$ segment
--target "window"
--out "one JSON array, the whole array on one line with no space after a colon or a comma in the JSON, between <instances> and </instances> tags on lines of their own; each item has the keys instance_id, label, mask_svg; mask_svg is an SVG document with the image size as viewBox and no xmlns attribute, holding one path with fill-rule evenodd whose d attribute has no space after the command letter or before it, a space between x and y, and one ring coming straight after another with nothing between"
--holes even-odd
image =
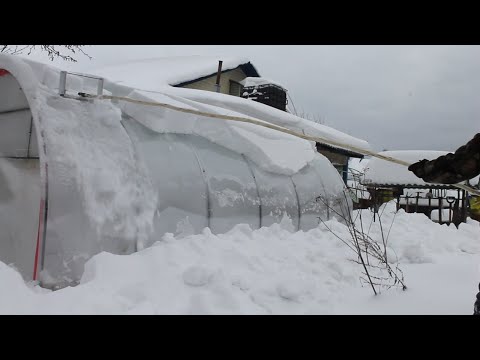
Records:
<instances>
[{"instance_id":1,"label":"window","mask_svg":"<svg viewBox=\"0 0 480 360\"><path fill-rule=\"evenodd\" d=\"M241 94L243 87L240 83L236 82L237 81L230 80L230 83L229 94L235 96L241 96Z\"/></svg>"}]
</instances>

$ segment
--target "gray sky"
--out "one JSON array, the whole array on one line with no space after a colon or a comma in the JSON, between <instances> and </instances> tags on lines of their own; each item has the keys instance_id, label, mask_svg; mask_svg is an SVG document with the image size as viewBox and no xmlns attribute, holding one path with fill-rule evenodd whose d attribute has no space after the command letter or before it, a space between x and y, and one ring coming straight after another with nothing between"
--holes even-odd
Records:
<instances>
[{"instance_id":1,"label":"gray sky","mask_svg":"<svg viewBox=\"0 0 480 360\"><path fill-rule=\"evenodd\" d=\"M370 142L375 150L415 149L452 151L472 138L475 133L480 131L480 122L478 118L480 107L480 46L363 46L314 45L308 46L289 45L195 46L94 45L86 48L92 59L79 55L77 64L54 61L55 65L74 71L86 71L111 63L127 60L160 56L197 55L241 56L249 58L263 77L274 79L286 86L297 110L324 119L327 125ZM49 62L45 56L34 54L35 59Z\"/></svg>"}]
</instances>

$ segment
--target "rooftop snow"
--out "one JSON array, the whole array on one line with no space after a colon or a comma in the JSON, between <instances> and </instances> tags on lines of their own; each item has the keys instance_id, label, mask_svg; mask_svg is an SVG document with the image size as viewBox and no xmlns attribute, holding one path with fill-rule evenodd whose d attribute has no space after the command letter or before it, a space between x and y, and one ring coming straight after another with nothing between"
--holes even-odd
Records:
<instances>
[{"instance_id":1,"label":"rooftop snow","mask_svg":"<svg viewBox=\"0 0 480 360\"><path fill-rule=\"evenodd\" d=\"M91 72L106 78L113 82L136 87L148 90L155 90L158 86L167 84L174 86L186 82L213 75L217 73L218 69L218 62L223 60L222 71L231 70L250 62L247 58L204 56L179 56L173 57L156 58L140 60L113 65L93 70Z\"/></svg>"},{"instance_id":2,"label":"rooftop snow","mask_svg":"<svg viewBox=\"0 0 480 360\"><path fill-rule=\"evenodd\" d=\"M346 134L330 127L312 122L294 115L254 101L224 94L194 89L180 88L173 88L167 85L176 85L205 76L214 74L217 70L219 58L223 60L223 70L235 68L242 64L248 63L248 59L236 58L226 58L203 56L193 56L189 57L176 57L151 59L125 63L107 67L93 71L95 75L103 76L114 83L138 90L144 90L143 95L148 95L147 92L154 93L167 94L201 103L236 112L240 116L252 117L310 135L320 137L328 141L339 142L365 150L371 150L370 145L365 141ZM339 146L332 147L347 150L349 149Z\"/></svg>"},{"instance_id":3,"label":"rooftop snow","mask_svg":"<svg viewBox=\"0 0 480 360\"><path fill-rule=\"evenodd\" d=\"M265 85L272 84L281 87L282 89L286 89L286 87L275 81L268 79L260 77L246 77L245 79L240 82L244 87L249 87Z\"/></svg>"},{"instance_id":4,"label":"rooftop snow","mask_svg":"<svg viewBox=\"0 0 480 360\"><path fill-rule=\"evenodd\" d=\"M369 162L365 174L365 184L400 185L411 185L426 186L431 185L424 182L424 181L408 170L406 166L401 165L376 158L372 158ZM405 161L411 164L424 159L431 160L438 158L438 157L449 153L445 151L427 151L406 150L402 151L386 151L379 154Z\"/></svg>"},{"instance_id":5,"label":"rooftop snow","mask_svg":"<svg viewBox=\"0 0 480 360\"><path fill-rule=\"evenodd\" d=\"M288 175L292 175L304 167L315 158L316 150L311 142L280 132L252 124L222 120L174 111L160 107L145 106L129 103L120 103L121 110L151 130L160 133L192 134L200 136L212 142L225 147L235 152L246 156L266 171ZM205 104L181 97L168 95L168 88L162 93L156 93L137 91L131 92L128 97L140 100L164 103L183 108L216 114L241 117L246 115L234 111Z\"/></svg>"},{"instance_id":6,"label":"rooftop snow","mask_svg":"<svg viewBox=\"0 0 480 360\"><path fill-rule=\"evenodd\" d=\"M150 101L155 101L211 113L246 117L273 123L303 133L355 146L361 148L369 149L368 143L331 128L298 117L263 104L233 96L213 92L173 87L168 85L184 81L216 71L218 57L191 56L144 60L115 65L92 73L106 77L105 92ZM254 125L222 120L221 126L218 120L183 113L162 108L120 102L117 106L129 115L155 131L198 135L238 153L244 154L266 171L289 175L296 173L314 159L317 153L313 143L297 137ZM37 91L37 87L44 85L44 90L56 93L59 81L59 69L39 63L12 56L4 56L6 62L14 62L13 66L25 68L22 83L31 87L32 94ZM91 84L87 84L84 79L72 76L67 79L67 89L74 93L81 91L86 92L96 92ZM235 68L241 64L248 63L248 59L230 58L223 58L223 69Z\"/></svg>"},{"instance_id":7,"label":"rooftop snow","mask_svg":"<svg viewBox=\"0 0 480 360\"><path fill-rule=\"evenodd\" d=\"M247 117L259 119L268 122L305 134L322 138L328 146L328 141L332 141L356 147L365 150L371 150L370 145L365 141L354 137L327 126L304 119L289 113L255 101L229 95L213 92L182 88L162 87L161 91L180 97L186 98L201 103L211 105L228 110L234 111ZM338 146L332 146L335 148L348 149Z\"/></svg>"},{"instance_id":8,"label":"rooftop snow","mask_svg":"<svg viewBox=\"0 0 480 360\"><path fill-rule=\"evenodd\" d=\"M121 116L120 109L154 131L163 133L190 134L197 135L247 157L264 170L281 174L292 175L307 165L317 156L313 143L287 134L250 124L218 120L170 110L162 108L122 102L114 103L107 101L95 101L95 105L100 113L104 110L105 106L110 107L115 116L109 120L120 126ZM14 74L20 81L25 92L29 97L38 99L36 107L48 108L44 101L45 96L57 97L61 69L19 57L0 54L0 61L7 69L13 69ZM123 84L115 85L106 80L104 93L108 94L110 89L116 94L149 101L156 101L179 107L226 115L244 116L244 114L180 97L168 95L168 91L160 93L141 92ZM151 85L166 90L174 88L165 84L161 85L148 76L146 69L158 66L158 61L146 60L130 64L144 64L145 66L132 67L128 66L118 73L140 85L142 80L152 80ZM67 76L67 94L74 94L78 92L96 93L95 87L86 79L74 76ZM168 64L172 65L172 69L180 69L173 64L183 64L183 69L193 62L170 58L161 68L166 69ZM236 66L246 60L236 60L224 59L225 68ZM198 93L216 94L202 91ZM46 114L43 118L52 118ZM40 91L46 93L40 96ZM76 111L72 105L71 111ZM82 114L76 113L77 118ZM169 72L164 71L164 76ZM201 63L205 61L203 56Z\"/></svg>"}]
</instances>

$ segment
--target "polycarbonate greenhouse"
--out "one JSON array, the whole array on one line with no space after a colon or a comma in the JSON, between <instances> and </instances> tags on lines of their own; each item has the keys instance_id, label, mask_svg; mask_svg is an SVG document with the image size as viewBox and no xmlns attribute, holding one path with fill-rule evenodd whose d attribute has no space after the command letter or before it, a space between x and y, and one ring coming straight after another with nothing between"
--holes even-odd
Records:
<instances>
[{"instance_id":1,"label":"polycarbonate greenhouse","mask_svg":"<svg viewBox=\"0 0 480 360\"><path fill-rule=\"evenodd\" d=\"M166 233L185 236L201 232L206 226L214 233L225 233L238 224L248 224L253 229L271 225L289 217L296 230L308 230L317 226L320 221L351 211L351 204L344 194L344 184L337 171L326 158L316 152L314 143L250 124L239 124L157 108L113 101L78 97L79 92L95 94L98 80L70 75L66 82L67 96L59 96L60 70L19 57L0 55L0 260L17 267L26 280L38 280L44 286L62 286L78 282L82 275L85 262L97 253L105 251L117 254L129 254L159 242ZM161 90L149 95L125 84L117 85L105 78L104 93L157 101L219 114L241 114L241 103L250 106L251 101L237 98L235 108L219 107L184 97ZM255 108L274 116L278 110L256 103ZM212 93L216 100L229 96Z\"/></svg>"}]
</instances>

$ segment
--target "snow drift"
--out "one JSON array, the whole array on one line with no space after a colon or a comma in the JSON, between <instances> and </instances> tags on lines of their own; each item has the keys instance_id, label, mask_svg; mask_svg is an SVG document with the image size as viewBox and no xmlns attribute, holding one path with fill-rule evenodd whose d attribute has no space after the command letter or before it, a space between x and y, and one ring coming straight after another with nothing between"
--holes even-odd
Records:
<instances>
[{"instance_id":1,"label":"snow drift","mask_svg":"<svg viewBox=\"0 0 480 360\"><path fill-rule=\"evenodd\" d=\"M422 214L408 214L401 210L396 215L394 202L381 207L383 228L391 228L388 240L391 261L397 261L404 271L408 290L384 290L380 296L374 297L369 286L362 287L359 282L360 266L352 262L354 254L323 225L308 231L295 231L295 226L289 220L256 230L247 225L238 225L227 233L215 235L207 229L197 235L175 236L170 233L164 235L151 247L131 255L123 256L102 252L89 260L79 285L51 292L30 283L26 284L15 270L0 262L0 313L5 314L340 314L351 313L375 314L471 314L479 276L480 245L478 241L479 222L469 221L458 228L434 223ZM334 219L325 223L339 236L347 240L349 235L347 227ZM378 221L371 225L370 236L381 243L381 229ZM367 228L374 214L363 210L363 224Z\"/></svg>"}]
</instances>

